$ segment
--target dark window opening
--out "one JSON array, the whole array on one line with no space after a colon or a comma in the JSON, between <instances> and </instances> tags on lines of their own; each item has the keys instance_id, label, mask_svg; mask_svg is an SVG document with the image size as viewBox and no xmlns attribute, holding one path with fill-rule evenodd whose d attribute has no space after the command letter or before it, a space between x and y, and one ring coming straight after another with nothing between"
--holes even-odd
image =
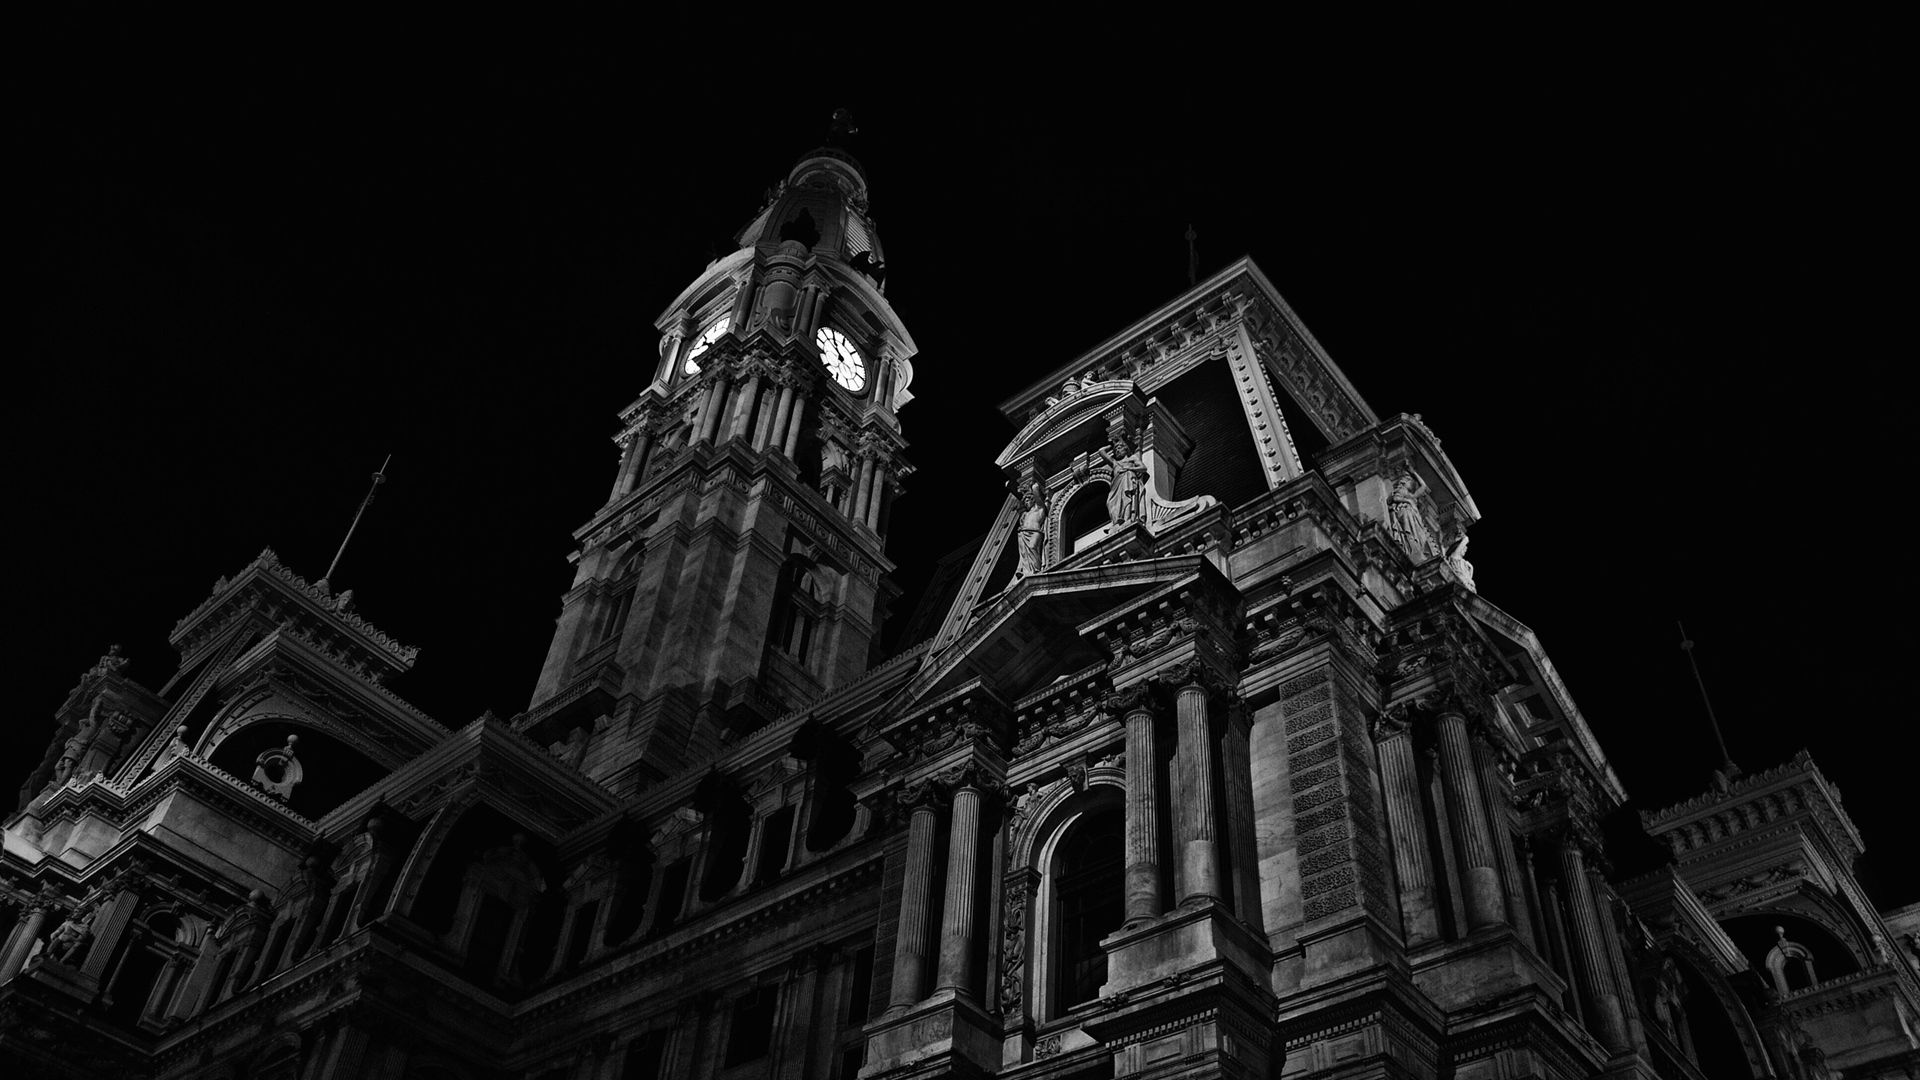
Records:
<instances>
[{"instance_id":1,"label":"dark window opening","mask_svg":"<svg viewBox=\"0 0 1920 1080\"><path fill-rule=\"evenodd\" d=\"M754 881L759 882L771 882L779 877L785 865L792 838L795 816L794 807L788 806L780 809L766 819L762 826L761 845L758 854Z\"/></svg>"},{"instance_id":2,"label":"dark window opening","mask_svg":"<svg viewBox=\"0 0 1920 1080\"><path fill-rule=\"evenodd\" d=\"M683 858L673 862L665 869L657 914L651 925L652 932L657 933L665 930L672 926L677 918L683 905L691 874L691 864L689 859Z\"/></svg>"},{"instance_id":3,"label":"dark window opening","mask_svg":"<svg viewBox=\"0 0 1920 1080\"><path fill-rule=\"evenodd\" d=\"M334 900L329 914L326 928L321 938L321 945L330 945L340 936L345 929L348 917L358 891L358 882L344 888Z\"/></svg>"},{"instance_id":4,"label":"dark window opening","mask_svg":"<svg viewBox=\"0 0 1920 1080\"><path fill-rule=\"evenodd\" d=\"M1173 498L1184 499L1209 493L1231 508L1267 491L1266 476L1245 413L1226 363L1207 363L1185 374L1159 391L1158 396L1166 404L1193 443L1174 486Z\"/></svg>"},{"instance_id":5,"label":"dark window opening","mask_svg":"<svg viewBox=\"0 0 1920 1080\"><path fill-rule=\"evenodd\" d=\"M277 969L282 951L285 947L292 928L292 922L284 919L275 927L259 967L253 976L252 981L263 981Z\"/></svg>"},{"instance_id":6,"label":"dark window opening","mask_svg":"<svg viewBox=\"0 0 1920 1080\"><path fill-rule=\"evenodd\" d=\"M848 1024L859 1024L868 1019L872 1004L874 957L874 946L866 946L857 951L853 959L851 978L851 989L846 1018Z\"/></svg>"},{"instance_id":7,"label":"dark window opening","mask_svg":"<svg viewBox=\"0 0 1920 1080\"><path fill-rule=\"evenodd\" d=\"M648 859L636 857L624 861L615 883L612 904L604 933L604 943L611 945L626 940L639 928L644 916L647 893L652 881L653 867Z\"/></svg>"},{"instance_id":8,"label":"dark window opening","mask_svg":"<svg viewBox=\"0 0 1920 1080\"><path fill-rule=\"evenodd\" d=\"M591 933L598 914L599 901L595 900L582 905L575 913L564 955L563 964L568 970L578 966L584 958L591 941Z\"/></svg>"},{"instance_id":9,"label":"dark window opening","mask_svg":"<svg viewBox=\"0 0 1920 1080\"><path fill-rule=\"evenodd\" d=\"M596 645L617 639L623 631L626 624L634 597L634 590L630 588L623 591L612 599L599 628L596 639Z\"/></svg>"},{"instance_id":10,"label":"dark window opening","mask_svg":"<svg viewBox=\"0 0 1920 1080\"><path fill-rule=\"evenodd\" d=\"M481 897L469 943L465 966L470 977L483 984L490 983L506 949L514 915L514 909L502 898L488 895Z\"/></svg>"},{"instance_id":11,"label":"dark window opening","mask_svg":"<svg viewBox=\"0 0 1920 1080\"><path fill-rule=\"evenodd\" d=\"M1098 540L1102 531L1110 525L1110 517L1106 503L1110 486L1104 483L1094 482L1088 484L1075 494L1063 510L1060 537L1064 556L1069 556Z\"/></svg>"},{"instance_id":12,"label":"dark window opening","mask_svg":"<svg viewBox=\"0 0 1920 1080\"><path fill-rule=\"evenodd\" d=\"M724 896L739 883L746 868L745 863L751 828L751 811L728 779L718 773L711 773L696 790L692 804L709 822L705 868L699 894L701 901L712 902Z\"/></svg>"},{"instance_id":13,"label":"dark window opening","mask_svg":"<svg viewBox=\"0 0 1920 1080\"><path fill-rule=\"evenodd\" d=\"M1063 1011L1096 999L1107 977L1107 957L1099 941L1119 929L1124 920L1124 852L1122 815L1117 809L1102 809L1086 817L1065 840L1060 857L1057 882L1061 938L1057 978L1057 1005Z\"/></svg>"},{"instance_id":14,"label":"dark window opening","mask_svg":"<svg viewBox=\"0 0 1920 1080\"><path fill-rule=\"evenodd\" d=\"M798 241L810 249L820 242L821 235L818 225L811 213L802 208L780 228L780 241Z\"/></svg>"},{"instance_id":15,"label":"dark window opening","mask_svg":"<svg viewBox=\"0 0 1920 1080\"><path fill-rule=\"evenodd\" d=\"M620 1076L621 1080L657 1080L661 1079L666 1038L664 1032L649 1032L629 1044L625 1054Z\"/></svg>"},{"instance_id":16,"label":"dark window opening","mask_svg":"<svg viewBox=\"0 0 1920 1080\"><path fill-rule=\"evenodd\" d=\"M772 1038L776 993L772 988L758 988L738 999L734 1005L724 1062L724 1067L733 1067L764 1057L769 1052Z\"/></svg>"},{"instance_id":17,"label":"dark window opening","mask_svg":"<svg viewBox=\"0 0 1920 1080\"><path fill-rule=\"evenodd\" d=\"M143 941L134 941L128 946L126 954L118 969L116 978L107 995L107 1016L121 1023L131 1024L137 1021L163 970L164 960L158 953L146 947Z\"/></svg>"}]
</instances>

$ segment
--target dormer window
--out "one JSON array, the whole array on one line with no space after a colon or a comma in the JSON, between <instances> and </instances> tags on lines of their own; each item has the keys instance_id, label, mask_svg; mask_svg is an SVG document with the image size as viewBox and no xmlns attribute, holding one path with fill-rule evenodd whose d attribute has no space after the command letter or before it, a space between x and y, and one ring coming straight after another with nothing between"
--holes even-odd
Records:
<instances>
[{"instance_id":1,"label":"dormer window","mask_svg":"<svg viewBox=\"0 0 1920 1080\"><path fill-rule=\"evenodd\" d=\"M690 376L699 374L701 367L696 361L698 357L708 351L715 342L730 329L730 315L724 315L709 325L696 337L687 350L683 362L683 373Z\"/></svg>"}]
</instances>

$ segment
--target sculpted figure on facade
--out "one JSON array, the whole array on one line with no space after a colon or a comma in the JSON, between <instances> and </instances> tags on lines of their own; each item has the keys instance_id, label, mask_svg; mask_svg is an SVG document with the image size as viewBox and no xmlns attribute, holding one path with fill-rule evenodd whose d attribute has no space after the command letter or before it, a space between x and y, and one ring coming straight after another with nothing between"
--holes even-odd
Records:
<instances>
[{"instance_id":1,"label":"sculpted figure on facade","mask_svg":"<svg viewBox=\"0 0 1920 1080\"><path fill-rule=\"evenodd\" d=\"M1439 553L1419 503L1419 498L1427 489L1425 483L1410 470L1401 473L1395 480L1387 501L1387 523L1390 534L1416 561L1424 561Z\"/></svg>"},{"instance_id":2,"label":"sculpted figure on facade","mask_svg":"<svg viewBox=\"0 0 1920 1080\"><path fill-rule=\"evenodd\" d=\"M1127 525L1139 520L1148 479L1148 471L1140 455L1132 445L1127 431L1121 430L1113 432L1110 449L1102 446L1096 453L1112 467L1112 477L1106 502L1110 523L1116 527Z\"/></svg>"},{"instance_id":3,"label":"sculpted figure on facade","mask_svg":"<svg viewBox=\"0 0 1920 1080\"><path fill-rule=\"evenodd\" d=\"M68 739L56 764L53 779L55 785L63 783L75 775L80 762L93 742L98 723L97 704L95 711L82 718L75 734Z\"/></svg>"},{"instance_id":4,"label":"sculpted figure on facade","mask_svg":"<svg viewBox=\"0 0 1920 1080\"><path fill-rule=\"evenodd\" d=\"M81 948L91 938L94 910L89 906L84 906L70 914L54 931L48 939L45 951L47 959L62 963L72 963L77 957Z\"/></svg>"},{"instance_id":5,"label":"sculpted figure on facade","mask_svg":"<svg viewBox=\"0 0 1920 1080\"><path fill-rule=\"evenodd\" d=\"M1465 557L1468 544L1468 537L1463 531L1446 553L1448 564L1459 583L1470 591L1477 591L1474 580L1474 573L1472 565Z\"/></svg>"},{"instance_id":6,"label":"sculpted figure on facade","mask_svg":"<svg viewBox=\"0 0 1920 1080\"><path fill-rule=\"evenodd\" d=\"M1020 488L1022 511L1016 531L1018 565L1015 574L1015 580L1041 570L1044 541L1046 509L1037 481L1029 481Z\"/></svg>"}]
</instances>

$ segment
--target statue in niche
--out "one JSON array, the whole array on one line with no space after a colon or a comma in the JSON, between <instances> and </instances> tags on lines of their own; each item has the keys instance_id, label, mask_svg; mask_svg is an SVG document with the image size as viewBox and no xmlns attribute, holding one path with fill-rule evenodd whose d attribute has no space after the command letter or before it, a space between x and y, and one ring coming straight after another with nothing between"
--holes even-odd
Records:
<instances>
[{"instance_id":1,"label":"statue in niche","mask_svg":"<svg viewBox=\"0 0 1920 1080\"><path fill-rule=\"evenodd\" d=\"M1470 591L1476 591L1472 564L1465 558L1468 542L1467 536L1463 530L1446 554L1447 563L1460 584Z\"/></svg>"},{"instance_id":2,"label":"statue in niche","mask_svg":"<svg viewBox=\"0 0 1920 1080\"><path fill-rule=\"evenodd\" d=\"M84 907L71 913L54 931L49 937L45 948L46 959L62 963L71 963L90 937L94 912L91 907Z\"/></svg>"},{"instance_id":3,"label":"statue in niche","mask_svg":"<svg viewBox=\"0 0 1920 1080\"><path fill-rule=\"evenodd\" d=\"M1115 431L1112 436L1111 449L1104 447L1097 449L1097 454L1111 466L1112 476L1106 501L1110 523L1116 527L1130 524L1140 519L1148 480L1148 471L1140 454L1132 447L1126 431Z\"/></svg>"},{"instance_id":4,"label":"statue in niche","mask_svg":"<svg viewBox=\"0 0 1920 1080\"><path fill-rule=\"evenodd\" d=\"M1046 509L1037 482L1030 481L1020 489L1022 510L1016 530L1018 564L1014 575L1015 580L1040 571L1044 539Z\"/></svg>"},{"instance_id":5,"label":"statue in niche","mask_svg":"<svg viewBox=\"0 0 1920 1080\"><path fill-rule=\"evenodd\" d=\"M1419 504L1419 497L1428 490L1425 483L1410 470L1404 472L1395 480L1387 501L1387 523L1390 534L1417 562L1423 562L1439 553Z\"/></svg>"}]
</instances>

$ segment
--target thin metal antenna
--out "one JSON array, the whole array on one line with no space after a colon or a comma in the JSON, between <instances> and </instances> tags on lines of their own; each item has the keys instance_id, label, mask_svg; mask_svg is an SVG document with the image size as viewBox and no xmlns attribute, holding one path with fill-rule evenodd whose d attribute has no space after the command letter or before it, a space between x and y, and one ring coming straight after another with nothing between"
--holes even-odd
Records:
<instances>
[{"instance_id":1,"label":"thin metal antenna","mask_svg":"<svg viewBox=\"0 0 1920 1080\"><path fill-rule=\"evenodd\" d=\"M321 580L323 584L329 581L362 517L385 480L384 473L393 456L389 453L380 468L371 478L372 485L356 512L347 532L326 573Z\"/></svg>"},{"instance_id":2,"label":"thin metal antenna","mask_svg":"<svg viewBox=\"0 0 1920 1080\"><path fill-rule=\"evenodd\" d=\"M1196 243L1197 233L1190 223L1185 233L1188 246L1188 265L1189 287L1194 287L1197 283L1198 260Z\"/></svg>"},{"instance_id":3,"label":"thin metal antenna","mask_svg":"<svg viewBox=\"0 0 1920 1080\"><path fill-rule=\"evenodd\" d=\"M1711 728L1723 760L1725 774L1729 778L1739 776L1739 770L1729 754L1717 717L1713 710L1705 683L1693 654L1694 643L1686 634L1683 623L1676 619L1681 638L1680 646L1686 654L1700 692Z\"/></svg>"}]
</instances>

